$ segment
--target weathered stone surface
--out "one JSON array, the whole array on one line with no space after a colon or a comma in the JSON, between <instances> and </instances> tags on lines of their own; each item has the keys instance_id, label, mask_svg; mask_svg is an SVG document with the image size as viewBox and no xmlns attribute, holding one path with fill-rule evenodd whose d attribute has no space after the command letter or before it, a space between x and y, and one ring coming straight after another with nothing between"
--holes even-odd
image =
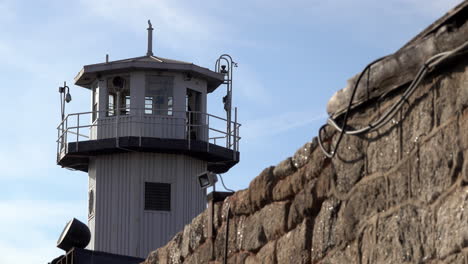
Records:
<instances>
[{"instance_id":1,"label":"weathered stone surface","mask_svg":"<svg viewBox=\"0 0 468 264\"><path fill-rule=\"evenodd\" d=\"M243 238L239 235L238 226L243 224L244 215L243 217L235 218L237 217L230 218L229 224L228 243L227 254L228 252L228 257L241 250L239 240ZM224 256L225 249L226 235L226 221L218 230L217 235L215 241L215 245L214 252L217 260L222 260L222 256Z\"/></svg>"},{"instance_id":2,"label":"weathered stone surface","mask_svg":"<svg viewBox=\"0 0 468 264\"><path fill-rule=\"evenodd\" d=\"M468 131L468 109L467 109L460 115L459 124L459 131L462 132ZM461 149L466 150L468 149L468 133L459 133Z\"/></svg>"},{"instance_id":3,"label":"weathered stone surface","mask_svg":"<svg viewBox=\"0 0 468 264\"><path fill-rule=\"evenodd\" d=\"M315 219L313 229L313 237L311 249L311 256L313 263L317 260L322 259L331 248L335 246L337 242L336 225L337 220L338 216L338 212L340 208L340 202L334 198L323 201L322 205L319 213ZM350 231L355 232L355 229Z\"/></svg>"},{"instance_id":4,"label":"weathered stone surface","mask_svg":"<svg viewBox=\"0 0 468 264\"><path fill-rule=\"evenodd\" d=\"M305 168L301 168L286 178L280 181L273 187L272 192L272 197L274 201L280 201L291 198L302 189L306 181L305 174Z\"/></svg>"},{"instance_id":5,"label":"weathered stone surface","mask_svg":"<svg viewBox=\"0 0 468 264\"><path fill-rule=\"evenodd\" d=\"M331 252L322 260L318 263L335 264L344 264L359 263L359 250L358 252L357 242L355 242L350 245L345 246L344 249L339 249L333 252ZM311 253L314 254L314 252Z\"/></svg>"},{"instance_id":6,"label":"weathered stone surface","mask_svg":"<svg viewBox=\"0 0 468 264\"><path fill-rule=\"evenodd\" d=\"M316 145L317 145L315 137L313 142L308 142L298 149L292 158L292 162L294 167L298 168L298 169L302 167L309 161L310 155L313 149Z\"/></svg>"},{"instance_id":7,"label":"weathered stone surface","mask_svg":"<svg viewBox=\"0 0 468 264\"><path fill-rule=\"evenodd\" d=\"M183 232L179 232L179 233L175 235L173 239L167 244L168 263L171 264L178 264L182 263L183 258L181 252L181 247L183 236Z\"/></svg>"},{"instance_id":8,"label":"weathered stone surface","mask_svg":"<svg viewBox=\"0 0 468 264\"><path fill-rule=\"evenodd\" d=\"M253 206L257 209L262 207L271 199L271 195L273 187L275 183L275 180L273 175L273 171L274 167L270 167L265 169L250 183L249 187L250 201Z\"/></svg>"},{"instance_id":9,"label":"weathered stone surface","mask_svg":"<svg viewBox=\"0 0 468 264\"><path fill-rule=\"evenodd\" d=\"M231 204L231 209L233 214L236 215L247 215L253 212L252 203L251 205L249 189L245 189L247 190L242 190L237 192L230 198Z\"/></svg>"},{"instance_id":10,"label":"weathered stone surface","mask_svg":"<svg viewBox=\"0 0 468 264\"><path fill-rule=\"evenodd\" d=\"M228 264L246 264L248 263L247 260L250 256L250 254L246 252L241 252L237 254L236 254L228 259Z\"/></svg>"},{"instance_id":11,"label":"weathered stone surface","mask_svg":"<svg viewBox=\"0 0 468 264\"><path fill-rule=\"evenodd\" d=\"M427 136L434 126L435 125L433 101L434 99L434 91L428 91L427 87L423 87L426 89L417 90L427 92L422 95L411 100L411 102L403 105L401 125L402 131L401 130L402 149L403 157L410 155L410 152L414 150L425 136Z\"/></svg>"},{"instance_id":12,"label":"weathered stone surface","mask_svg":"<svg viewBox=\"0 0 468 264\"><path fill-rule=\"evenodd\" d=\"M368 224L363 236L361 247L363 263L421 263L430 259L435 254L433 246L435 236L431 228L434 224L434 219L430 211L422 209L410 205L397 210L394 214L381 218L376 218Z\"/></svg>"},{"instance_id":13,"label":"weathered stone surface","mask_svg":"<svg viewBox=\"0 0 468 264\"><path fill-rule=\"evenodd\" d=\"M259 263L266 264L276 264L276 241L274 241L267 244L263 247L260 250L255 256L249 256L246 260L245 264L255 264Z\"/></svg>"},{"instance_id":14,"label":"weathered stone surface","mask_svg":"<svg viewBox=\"0 0 468 264\"><path fill-rule=\"evenodd\" d=\"M296 167L293 164L292 158L290 157L281 162L274 168L273 173L274 176L277 180L285 178L285 177L290 175L296 171Z\"/></svg>"},{"instance_id":15,"label":"weathered stone surface","mask_svg":"<svg viewBox=\"0 0 468 264\"><path fill-rule=\"evenodd\" d=\"M383 177L379 177L367 181L357 186L350 198L345 208L345 212L344 213L350 216L352 215L354 219L359 219L382 211L386 209L387 203L387 196L388 190L386 181Z\"/></svg>"},{"instance_id":16,"label":"weathered stone surface","mask_svg":"<svg viewBox=\"0 0 468 264\"><path fill-rule=\"evenodd\" d=\"M288 215L290 204L289 202L276 202L266 206L258 213L261 222L257 223L262 225L264 230L267 241L271 241L276 239L282 235L286 232L286 223Z\"/></svg>"},{"instance_id":17,"label":"weathered stone surface","mask_svg":"<svg viewBox=\"0 0 468 264\"><path fill-rule=\"evenodd\" d=\"M419 158L419 165L418 177L415 177L414 186L414 191L423 201L430 202L434 200L446 189L454 183L458 174L462 167L462 159L457 136L458 130L457 122L452 122L452 123L444 127L420 147Z\"/></svg>"},{"instance_id":18,"label":"weathered stone surface","mask_svg":"<svg viewBox=\"0 0 468 264\"><path fill-rule=\"evenodd\" d=\"M276 251L278 263L293 263L302 264L309 263L310 259L310 245L311 239L310 234L312 227L312 223L310 219L305 219L302 224L298 226L293 230L289 232L279 239L277 243L277 247Z\"/></svg>"},{"instance_id":19,"label":"weathered stone surface","mask_svg":"<svg viewBox=\"0 0 468 264\"><path fill-rule=\"evenodd\" d=\"M369 141L366 153L367 155L367 174L372 174L378 172L383 172L388 170L392 168L399 161L400 153L400 142L398 124L398 119L395 118L386 125L380 129L374 132L369 133L368 138Z\"/></svg>"},{"instance_id":20,"label":"weathered stone surface","mask_svg":"<svg viewBox=\"0 0 468 264\"><path fill-rule=\"evenodd\" d=\"M437 238L436 242L437 256L443 258L449 255L457 252L462 248L468 247L468 187L465 188L451 194L443 204L441 204L437 212L437 219L436 230Z\"/></svg>"},{"instance_id":21,"label":"weathered stone surface","mask_svg":"<svg viewBox=\"0 0 468 264\"><path fill-rule=\"evenodd\" d=\"M388 192L386 195L387 203L387 207L395 206L404 202L410 199L411 189L410 182L411 172L410 163L414 159L409 159L408 161L403 163L399 165L400 167L395 171L388 173L382 180L388 182Z\"/></svg>"},{"instance_id":22,"label":"weathered stone surface","mask_svg":"<svg viewBox=\"0 0 468 264\"><path fill-rule=\"evenodd\" d=\"M202 245L191 255L186 259L184 260L184 264L191 264L208 263L214 263L212 262L211 262L212 256L212 249L213 245L209 239L207 242Z\"/></svg>"},{"instance_id":23,"label":"weathered stone surface","mask_svg":"<svg viewBox=\"0 0 468 264\"><path fill-rule=\"evenodd\" d=\"M319 210L316 197L314 197L314 189L316 186L315 184L317 180L316 179L310 182L305 186L303 190L298 193L295 197L292 203L289 211L289 215L287 217L287 230L290 230L303 221L304 217L312 217L315 210L317 213Z\"/></svg>"},{"instance_id":24,"label":"weathered stone surface","mask_svg":"<svg viewBox=\"0 0 468 264\"><path fill-rule=\"evenodd\" d=\"M336 155L332 162L333 167L336 174L336 185L338 192L347 193L357 181L361 179L365 173L365 162L367 143L362 138L354 136L344 136L339 147ZM338 138L338 136L332 141L334 146Z\"/></svg>"},{"instance_id":25,"label":"weathered stone surface","mask_svg":"<svg viewBox=\"0 0 468 264\"><path fill-rule=\"evenodd\" d=\"M240 231L243 235L242 245L242 249L248 251L255 252L261 247L267 243L266 235L265 234L262 223L263 219L261 219L261 214L255 214L248 217L245 221L242 226L242 230Z\"/></svg>"},{"instance_id":26,"label":"weathered stone surface","mask_svg":"<svg viewBox=\"0 0 468 264\"><path fill-rule=\"evenodd\" d=\"M274 187L272 193L272 197L274 201L280 201L284 200L289 199L294 196L294 191L291 182L290 178L289 177L287 178L282 180L277 183Z\"/></svg>"}]
</instances>

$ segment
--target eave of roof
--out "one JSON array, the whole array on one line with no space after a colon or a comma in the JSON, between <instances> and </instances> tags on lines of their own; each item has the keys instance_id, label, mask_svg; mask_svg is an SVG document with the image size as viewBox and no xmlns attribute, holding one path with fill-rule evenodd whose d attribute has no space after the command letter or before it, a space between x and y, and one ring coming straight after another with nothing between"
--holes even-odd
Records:
<instances>
[{"instance_id":1,"label":"eave of roof","mask_svg":"<svg viewBox=\"0 0 468 264\"><path fill-rule=\"evenodd\" d=\"M141 56L143 57L138 57L114 61L111 62L86 65L82 68L75 78L75 84L82 87L89 88L94 81L100 74L104 74L126 72L136 70L156 70L180 72L190 72L194 77L198 77L207 80L208 92L213 92L218 86L224 82L224 78L223 74L215 72L188 62L174 60L153 56Z\"/></svg>"}]
</instances>

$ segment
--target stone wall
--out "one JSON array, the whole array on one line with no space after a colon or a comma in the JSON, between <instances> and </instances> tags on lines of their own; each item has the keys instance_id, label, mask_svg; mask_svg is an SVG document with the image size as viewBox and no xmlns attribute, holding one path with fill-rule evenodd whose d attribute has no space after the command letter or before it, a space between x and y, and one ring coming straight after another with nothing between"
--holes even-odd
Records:
<instances>
[{"instance_id":1,"label":"stone wall","mask_svg":"<svg viewBox=\"0 0 468 264\"><path fill-rule=\"evenodd\" d=\"M318 146L316 138L307 143L294 154L277 165L264 169L250 184L249 188L238 192L224 201L215 204L213 224L215 228L213 239L208 237L208 210L199 215L165 246L151 253L145 263L223 263L228 209L230 213L228 231L228 263L451 263L468 264L468 57L467 53L431 72L397 114L387 125L374 132L360 136L345 136L334 159L326 158ZM386 86L384 95L369 98L353 109L349 124L357 127L370 123L398 100L408 81L398 84L396 80ZM443 25L412 43L420 43L428 39L455 38L457 43L468 41L467 29L466 12L462 24L457 17L457 27L449 30ZM338 135L333 129L327 129L323 135L326 147L336 142ZM402 52L416 52L413 45L407 45ZM404 67L400 67L401 75L406 73ZM460 6L466 9L466 2Z\"/></svg>"}]
</instances>

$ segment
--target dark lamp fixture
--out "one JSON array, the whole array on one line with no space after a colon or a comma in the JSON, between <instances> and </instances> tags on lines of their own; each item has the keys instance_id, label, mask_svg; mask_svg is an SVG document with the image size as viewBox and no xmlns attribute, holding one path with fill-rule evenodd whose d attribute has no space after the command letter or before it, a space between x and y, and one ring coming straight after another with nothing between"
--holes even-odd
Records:
<instances>
[{"instance_id":1,"label":"dark lamp fixture","mask_svg":"<svg viewBox=\"0 0 468 264\"><path fill-rule=\"evenodd\" d=\"M206 171L197 176L199 182L200 188L204 189L214 185L217 181L218 180L216 174L212 172Z\"/></svg>"},{"instance_id":2,"label":"dark lamp fixture","mask_svg":"<svg viewBox=\"0 0 468 264\"><path fill-rule=\"evenodd\" d=\"M227 74L228 72L226 69L226 65L222 65L221 68L222 68L220 72L224 74Z\"/></svg>"},{"instance_id":3,"label":"dark lamp fixture","mask_svg":"<svg viewBox=\"0 0 468 264\"><path fill-rule=\"evenodd\" d=\"M91 238L91 234L89 229L87 225L74 218L67 223L59 238L57 242L57 247L67 252L71 250L73 247L80 248L85 248L89 243Z\"/></svg>"},{"instance_id":4,"label":"dark lamp fixture","mask_svg":"<svg viewBox=\"0 0 468 264\"><path fill-rule=\"evenodd\" d=\"M68 91L65 97L65 102L68 103L72 100L72 98L69 92Z\"/></svg>"}]
</instances>

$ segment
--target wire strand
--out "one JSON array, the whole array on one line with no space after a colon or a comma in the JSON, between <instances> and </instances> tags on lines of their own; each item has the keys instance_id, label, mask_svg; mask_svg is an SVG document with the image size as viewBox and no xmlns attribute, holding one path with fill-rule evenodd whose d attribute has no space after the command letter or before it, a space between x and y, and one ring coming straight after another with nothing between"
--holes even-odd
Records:
<instances>
[{"instance_id":1,"label":"wire strand","mask_svg":"<svg viewBox=\"0 0 468 264\"><path fill-rule=\"evenodd\" d=\"M218 175L221 180L222 185L224 188L226 190L234 193L235 191L229 188L228 189L224 183L223 178L221 174L218 174Z\"/></svg>"},{"instance_id":2,"label":"wire strand","mask_svg":"<svg viewBox=\"0 0 468 264\"><path fill-rule=\"evenodd\" d=\"M335 119L329 117L326 124L321 127L318 132L318 142L321 149L326 156L330 158L334 158L342 139L345 134L350 135L356 135L365 133L379 129L390 121L401 108L407 100L413 93L427 74L429 72L447 59L460 53L468 47L468 41L455 49L437 54L428 59L420 68L417 73L416 76L411 83L406 89L400 99L379 118L375 121L360 129L348 130L346 128L349 115L357 89L362 78L366 71L368 72L368 80L369 82L370 69L374 64L388 57L388 56L383 57L376 60L367 65L365 69L360 74L355 84L346 110L344 114L343 122L341 127L337 124ZM338 139L334 146L334 148L330 142L330 151L325 149L323 145L322 132L329 125L331 126L340 132Z\"/></svg>"}]
</instances>

